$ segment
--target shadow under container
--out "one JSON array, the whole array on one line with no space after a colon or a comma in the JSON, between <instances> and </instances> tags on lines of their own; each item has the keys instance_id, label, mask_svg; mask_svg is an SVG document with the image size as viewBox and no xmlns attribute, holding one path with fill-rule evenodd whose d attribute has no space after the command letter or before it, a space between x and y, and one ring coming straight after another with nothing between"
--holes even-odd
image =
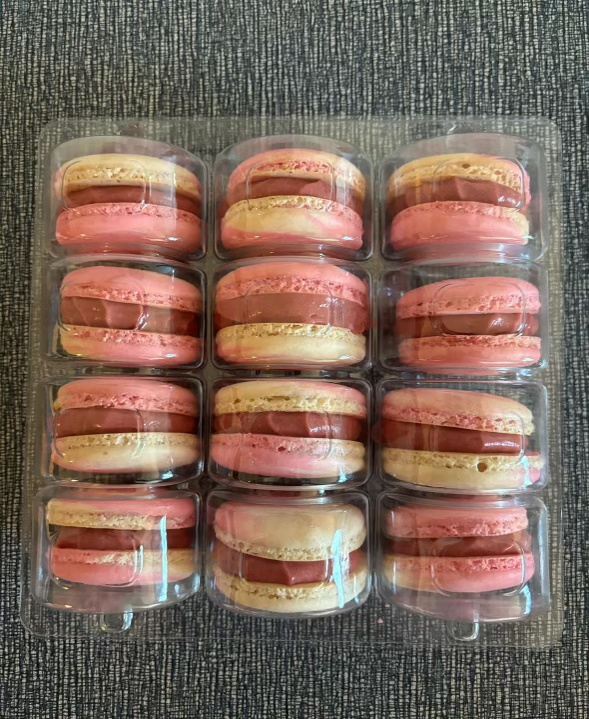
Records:
<instances>
[{"instance_id":1,"label":"shadow under container","mask_svg":"<svg viewBox=\"0 0 589 719\"><path fill-rule=\"evenodd\" d=\"M433 374L483 376L488 375L527 375L546 366L549 354L547 281L545 268L532 262L418 261L393 265L386 268L381 275L379 291L379 352L381 365L388 370L413 370Z\"/></svg>"},{"instance_id":2,"label":"shadow under container","mask_svg":"<svg viewBox=\"0 0 589 719\"><path fill-rule=\"evenodd\" d=\"M250 259L224 265L215 275L211 336L214 336L213 363L222 369L359 371L371 365L371 277L362 266L321 258L290 258L277 259Z\"/></svg>"},{"instance_id":3,"label":"shadow under container","mask_svg":"<svg viewBox=\"0 0 589 719\"><path fill-rule=\"evenodd\" d=\"M252 139L231 146L217 156L214 173L216 216L216 254L224 260L250 256L285 255L313 255L320 254L356 261L367 259L372 253L372 170L370 160L353 146L342 141L306 135L279 135Z\"/></svg>"},{"instance_id":4,"label":"shadow under container","mask_svg":"<svg viewBox=\"0 0 589 719\"><path fill-rule=\"evenodd\" d=\"M34 600L49 608L73 612L124 615L130 624L133 612L158 608L179 602L194 594L199 588L201 568L199 544L199 497L192 492L166 489L126 488L72 488L57 487L43 489L33 499L31 520L33 524L31 588Z\"/></svg>"},{"instance_id":5,"label":"shadow under container","mask_svg":"<svg viewBox=\"0 0 589 719\"><path fill-rule=\"evenodd\" d=\"M454 622L472 624L474 633L479 623L519 621L548 613L550 603L550 592L546 508L538 498L529 496L516 498L435 498L403 492L382 493L377 501L377 529L376 574L379 592L384 600L411 611L448 621L448 630L453 631Z\"/></svg>"},{"instance_id":6,"label":"shadow under container","mask_svg":"<svg viewBox=\"0 0 589 719\"><path fill-rule=\"evenodd\" d=\"M368 597L370 590L370 564L368 498L361 492L343 492L320 496L314 493L256 494L214 490L209 496L207 504L206 583L208 596L216 605L246 614L270 618L311 618L338 614L359 607Z\"/></svg>"},{"instance_id":7,"label":"shadow under container","mask_svg":"<svg viewBox=\"0 0 589 719\"><path fill-rule=\"evenodd\" d=\"M93 252L159 255L180 260L197 260L205 256L207 236L208 170L204 162L187 151L169 144L144 138L117 136L80 137L61 144L52 151L49 165L50 177L47 188L51 228L50 245L54 254L84 254Z\"/></svg>"},{"instance_id":8,"label":"shadow under container","mask_svg":"<svg viewBox=\"0 0 589 719\"><path fill-rule=\"evenodd\" d=\"M38 410L44 426L39 428L39 462L43 476L54 481L83 484L94 483L109 485L179 484L200 478L203 469L202 416L202 384L198 380L172 377L164 379L110 374L66 380L62 378L49 380L41 384L39 394L42 405Z\"/></svg>"},{"instance_id":9,"label":"shadow under container","mask_svg":"<svg viewBox=\"0 0 589 719\"><path fill-rule=\"evenodd\" d=\"M385 484L435 493L479 495L514 493L543 489L548 481L547 403L545 387L541 383L529 382L444 380L382 380L377 387L377 421L375 431L379 477Z\"/></svg>"},{"instance_id":10,"label":"shadow under container","mask_svg":"<svg viewBox=\"0 0 589 719\"><path fill-rule=\"evenodd\" d=\"M146 369L153 372L163 368L198 368L204 361L204 313L205 281L203 273L180 263L127 255L87 255L54 262L50 267L47 288L49 311L46 345L49 362L82 368L93 367Z\"/></svg>"},{"instance_id":11,"label":"shadow under container","mask_svg":"<svg viewBox=\"0 0 589 719\"><path fill-rule=\"evenodd\" d=\"M536 260L545 252L548 238L548 197L545 153L538 145L525 138L497 133L477 133L473 132L430 138L399 148L392 157L386 159L380 168L380 222L383 252L386 257L402 259L495 257Z\"/></svg>"},{"instance_id":12,"label":"shadow under container","mask_svg":"<svg viewBox=\"0 0 589 719\"><path fill-rule=\"evenodd\" d=\"M209 473L214 480L234 487L275 490L294 488L322 490L345 489L363 484L371 475L371 454L370 427L372 412L372 389L365 380L336 381L296 378L281 379L255 379L247 381L228 379L216 380L211 390Z\"/></svg>"}]
</instances>

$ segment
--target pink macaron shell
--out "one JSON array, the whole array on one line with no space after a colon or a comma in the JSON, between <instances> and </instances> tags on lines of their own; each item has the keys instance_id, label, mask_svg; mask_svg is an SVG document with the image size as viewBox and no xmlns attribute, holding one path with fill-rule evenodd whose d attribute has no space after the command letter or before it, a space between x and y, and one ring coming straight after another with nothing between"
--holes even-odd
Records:
<instances>
[{"instance_id":1,"label":"pink macaron shell","mask_svg":"<svg viewBox=\"0 0 589 719\"><path fill-rule=\"evenodd\" d=\"M224 386L218 390L215 396L215 402L219 403L243 397L245 390L250 397L250 390L256 389L256 395L263 398L292 394L296 397L330 397L334 399L359 405L359 409L355 416L366 417L366 399L362 392L354 388L341 384L322 381L304 380L276 379L278 380L256 380L240 382Z\"/></svg>"},{"instance_id":2,"label":"pink macaron shell","mask_svg":"<svg viewBox=\"0 0 589 719\"><path fill-rule=\"evenodd\" d=\"M344 158L323 151L300 148L280 148L257 154L243 161L231 174L228 184L228 201L232 204L229 198L238 186L248 182L254 175L263 177L272 176L277 173L304 179L313 179L321 175L331 178L333 185L344 180L341 172L337 173L337 168L349 170L347 174L360 172Z\"/></svg>"},{"instance_id":3,"label":"pink macaron shell","mask_svg":"<svg viewBox=\"0 0 589 719\"><path fill-rule=\"evenodd\" d=\"M196 524L196 512L194 499L188 498L168 497L163 496L144 499L124 499L119 495L130 493L127 488L118 490L114 488L105 489L100 493L98 489L81 489L76 492L83 498L78 499L56 498L49 501L55 512L65 512L73 518L70 526L84 527L84 517L90 513L103 519L105 528L110 527L110 520L128 517L131 521L135 518L140 519L143 529L158 529L164 524L167 530L191 527ZM99 494L114 498L110 499L96 499ZM76 512L80 518L79 522L75 521ZM137 489L137 493L146 491Z\"/></svg>"},{"instance_id":4,"label":"pink macaron shell","mask_svg":"<svg viewBox=\"0 0 589 719\"><path fill-rule=\"evenodd\" d=\"M390 241L395 250L405 250L432 244L455 244L488 242L512 245L525 245L528 241L528 234L512 217L512 213L497 206L474 202L433 202L410 207L395 216L391 225Z\"/></svg>"},{"instance_id":5,"label":"pink macaron shell","mask_svg":"<svg viewBox=\"0 0 589 719\"><path fill-rule=\"evenodd\" d=\"M197 417L199 413L198 399L191 390L176 384L159 380L133 378L133 377L114 377L110 378L93 378L71 381L59 388L55 405L56 411L92 407L105 407L129 410L165 412Z\"/></svg>"},{"instance_id":6,"label":"pink macaron shell","mask_svg":"<svg viewBox=\"0 0 589 719\"><path fill-rule=\"evenodd\" d=\"M527 528L528 520L526 507L483 507L479 498L474 504L471 500L455 500L447 507L439 507L412 505L404 505L388 512L384 519L384 531L386 536L402 538L432 539L499 536L513 534Z\"/></svg>"},{"instance_id":7,"label":"pink macaron shell","mask_svg":"<svg viewBox=\"0 0 589 719\"><path fill-rule=\"evenodd\" d=\"M340 298L363 304L368 302L368 287L362 279L336 265L322 262L262 262L244 266L228 273L219 280L216 289L216 301L222 301L247 296L251 294L274 294L295 292L305 294L317 294Z\"/></svg>"},{"instance_id":8,"label":"pink macaron shell","mask_svg":"<svg viewBox=\"0 0 589 719\"><path fill-rule=\"evenodd\" d=\"M218 434L211 437L211 459L219 465L236 472L263 476L280 477L289 479L335 477L347 477L359 470L356 459L348 457L345 444L338 440L284 437L271 435L237 434Z\"/></svg>"},{"instance_id":9,"label":"pink macaron shell","mask_svg":"<svg viewBox=\"0 0 589 719\"><path fill-rule=\"evenodd\" d=\"M499 335L495 336L485 335L456 335L452 336L438 336L403 340L399 346L399 357L401 363L408 366L436 371L452 368L460 369L497 370L505 368L529 367L538 364L542 358L540 338L516 335Z\"/></svg>"},{"instance_id":10,"label":"pink macaron shell","mask_svg":"<svg viewBox=\"0 0 589 719\"><path fill-rule=\"evenodd\" d=\"M161 248L167 247L179 253L188 254L198 251L202 246L200 219L191 213L171 207L138 203L106 203L85 205L67 210L58 216L56 228L56 238L59 244L66 246L90 246L94 244L141 246L147 244L154 244Z\"/></svg>"},{"instance_id":11,"label":"pink macaron shell","mask_svg":"<svg viewBox=\"0 0 589 719\"><path fill-rule=\"evenodd\" d=\"M451 427L488 432L504 432L505 422L521 424L521 434L525 433L526 422L530 422L528 409L516 401L503 396L479 392L448 389L418 388L408 388L389 392L383 400L382 418L420 424Z\"/></svg>"},{"instance_id":12,"label":"pink macaron shell","mask_svg":"<svg viewBox=\"0 0 589 719\"><path fill-rule=\"evenodd\" d=\"M135 562L133 551L82 550L53 547L51 551L51 569L55 578L62 582L72 582L95 586L111 586L128 587L180 581L194 573L194 567L176 566L168 561L162 552L158 552L160 561L154 561L151 567L140 570ZM121 559L126 560L124 564L119 563ZM141 561L138 554L137 561Z\"/></svg>"},{"instance_id":13,"label":"pink macaron shell","mask_svg":"<svg viewBox=\"0 0 589 719\"><path fill-rule=\"evenodd\" d=\"M70 325L65 325L60 328L61 345L66 354L86 359L119 364L123 366L148 366L152 364L159 366L177 366L194 364L200 361L202 354L202 344L200 340L189 336L143 332Z\"/></svg>"},{"instance_id":14,"label":"pink macaron shell","mask_svg":"<svg viewBox=\"0 0 589 719\"><path fill-rule=\"evenodd\" d=\"M107 265L94 265L73 270L64 277L60 290L61 297L76 297L93 298L119 302L174 309L197 313L202 310L202 299L200 289L189 282L180 278L154 271Z\"/></svg>"},{"instance_id":15,"label":"pink macaron shell","mask_svg":"<svg viewBox=\"0 0 589 719\"><path fill-rule=\"evenodd\" d=\"M462 279L450 279L428 284L408 292L397 301L396 314L398 319L417 317L449 315L463 315L484 313L527 312L533 314L540 312L541 304L538 289L530 283L518 278L489 276L491 277L473 277Z\"/></svg>"},{"instance_id":16,"label":"pink macaron shell","mask_svg":"<svg viewBox=\"0 0 589 719\"><path fill-rule=\"evenodd\" d=\"M533 553L524 554L472 557L450 557L446 556L428 557L417 557L401 555L394 555L393 581L400 586L428 592L471 593L499 591L517 588L529 581L534 574L535 568Z\"/></svg>"},{"instance_id":17,"label":"pink macaron shell","mask_svg":"<svg viewBox=\"0 0 589 719\"><path fill-rule=\"evenodd\" d=\"M225 247L232 249L254 246L300 245L321 243L337 245L355 250L362 246L363 220L357 213L338 203L329 201L319 201L313 198L295 196L287 197L266 198L261 202L256 200L240 202L233 206L225 216L222 222L221 237Z\"/></svg>"}]
</instances>

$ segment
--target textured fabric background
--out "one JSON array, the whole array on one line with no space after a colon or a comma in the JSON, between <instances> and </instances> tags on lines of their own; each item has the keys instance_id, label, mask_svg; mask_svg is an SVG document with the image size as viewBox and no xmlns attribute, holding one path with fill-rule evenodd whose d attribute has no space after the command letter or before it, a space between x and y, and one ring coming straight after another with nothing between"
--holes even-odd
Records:
<instances>
[{"instance_id":1,"label":"textured fabric background","mask_svg":"<svg viewBox=\"0 0 589 719\"><path fill-rule=\"evenodd\" d=\"M588 3L582 0L433 0L386 2L379 0L250 0L170 0L61 0L1 2L0 51L0 212L2 275L2 490L5 512L0 531L2 570L0 590L0 718L85 719L147 717L159 719L324 717L475 718L546 719L587 717L589 711L589 634L584 621L589 599L589 425L588 374L589 256L587 240L589 177ZM21 471L29 267L36 138L43 124L59 116L120 116L287 113L381 114L446 112L544 115L557 121L563 134L566 300L567 372L564 432L566 619L562 645L548 651L367 649L332 646L310 648L236 644L216 650L195 645L119 644L32 639L23 632L17 613Z\"/></svg>"}]
</instances>

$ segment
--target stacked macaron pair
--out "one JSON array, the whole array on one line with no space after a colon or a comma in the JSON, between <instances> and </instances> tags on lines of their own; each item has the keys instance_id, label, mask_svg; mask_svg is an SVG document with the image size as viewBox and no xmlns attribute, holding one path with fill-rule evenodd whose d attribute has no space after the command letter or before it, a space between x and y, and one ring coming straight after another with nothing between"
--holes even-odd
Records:
<instances>
[{"instance_id":1,"label":"stacked macaron pair","mask_svg":"<svg viewBox=\"0 0 589 719\"><path fill-rule=\"evenodd\" d=\"M223 272L215 287L214 310L216 360L219 365L235 365L277 369L334 368L365 364L369 356L370 304L370 286L366 272L326 262L320 259L302 259L297 261L275 260L257 260Z\"/></svg>"},{"instance_id":2,"label":"stacked macaron pair","mask_svg":"<svg viewBox=\"0 0 589 719\"><path fill-rule=\"evenodd\" d=\"M54 193L58 206L56 237L58 243L73 252L113 251L139 253L151 250L183 257L198 254L202 247L201 219L203 203L201 182L197 174L201 166L196 158L189 159L185 166L162 157L111 152L81 156L68 161L57 170L54 180ZM175 158L171 147L166 154Z\"/></svg>"},{"instance_id":3,"label":"stacked macaron pair","mask_svg":"<svg viewBox=\"0 0 589 719\"><path fill-rule=\"evenodd\" d=\"M291 487L347 485L363 481L368 473L367 438L368 407L365 394L355 387L336 382L289 379L236 382L220 387L214 396L210 458L212 476L230 484Z\"/></svg>"},{"instance_id":4,"label":"stacked macaron pair","mask_svg":"<svg viewBox=\"0 0 589 719\"><path fill-rule=\"evenodd\" d=\"M203 309L202 294L203 281L200 273L179 265L175 266L137 260L133 261L89 262L68 272L61 281L59 341L62 354L108 365L134 367L197 365L202 359L202 313Z\"/></svg>"},{"instance_id":5,"label":"stacked macaron pair","mask_svg":"<svg viewBox=\"0 0 589 719\"><path fill-rule=\"evenodd\" d=\"M99 378L77 379L60 386L53 402L51 462L51 475L63 479L71 478L83 481L93 480L104 482L120 480L124 483L142 481L182 480L199 474L202 455L200 433L200 386L192 380L188 386L158 379L114 376L104 376Z\"/></svg>"},{"instance_id":6,"label":"stacked macaron pair","mask_svg":"<svg viewBox=\"0 0 589 719\"><path fill-rule=\"evenodd\" d=\"M475 372L484 373L537 366L542 362L542 347L540 315L542 304L538 288L530 282L516 277L494 276L455 278L450 270L448 279L426 284L407 291L398 298L395 308L394 328L399 362L403 365L432 372ZM387 307L382 307L381 317L387 317ZM390 363L390 358L385 356L384 363ZM391 302L387 294L383 302ZM389 328L385 326L380 333L387 332Z\"/></svg>"},{"instance_id":7,"label":"stacked macaron pair","mask_svg":"<svg viewBox=\"0 0 589 719\"><path fill-rule=\"evenodd\" d=\"M423 157L402 165L389 178L386 194L386 213L390 226L389 243L397 252L406 252L425 247L438 247L442 245L503 246L521 246L528 242L530 234L527 211L530 200L530 180L524 168L516 161L500 157L470 153L458 153Z\"/></svg>"},{"instance_id":8,"label":"stacked macaron pair","mask_svg":"<svg viewBox=\"0 0 589 719\"><path fill-rule=\"evenodd\" d=\"M363 221L366 192L366 179L362 171L344 156L318 150L286 147L271 150L249 157L238 165L228 178L226 194L222 199L220 240L222 250L241 253L277 252L283 254L287 247L292 251L318 251L356 253L363 247Z\"/></svg>"},{"instance_id":9,"label":"stacked macaron pair","mask_svg":"<svg viewBox=\"0 0 589 719\"><path fill-rule=\"evenodd\" d=\"M269 500L235 496L228 493L213 493L209 499L210 524L207 554L207 590L212 600L224 606L265 616L279 615L310 616L336 613L359 606L367 597L369 590L369 559L366 544L366 504L363 495L347 495L345 501L286 499Z\"/></svg>"},{"instance_id":10,"label":"stacked macaron pair","mask_svg":"<svg viewBox=\"0 0 589 719\"><path fill-rule=\"evenodd\" d=\"M57 601L60 596L65 596L66 608L75 611L125 611L158 606L187 597L197 589L199 584L198 526L198 500L188 492L152 492L140 489L111 489L106 490L84 489L72 490L67 494L60 492L43 501L40 508L44 518L41 540L47 569L54 588L51 601Z\"/></svg>"},{"instance_id":11,"label":"stacked macaron pair","mask_svg":"<svg viewBox=\"0 0 589 719\"><path fill-rule=\"evenodd\" d=\"M392 478L407 485L423 489L461 493L501 492L518 491L535 485L541 478L545 460L536 447L534 418L530 409L518 401L502 395L456 389L408 388L390 391L384 397L381 411L382 475L385 482Z\"/></svg>"},{"instance_id":12,"label":"stacked macaron pair","mask_svg":"<svg viewBox=\"0 0 589 719\"><path fill-rule=\"evenodd\" d=\"M520 619L531 613L533 601L530 585L536 574L543 572L539 551L543 507L535 511L510 501L503 502L474 500L450 500L436 501L384 495L380 500L380 539L378 571L380 589L384 597L420 613L473 622ZM534 517L534 527L530 526L530 516ZM541 600L536 587L536 600Z\"/></svg>"}]
</instances>

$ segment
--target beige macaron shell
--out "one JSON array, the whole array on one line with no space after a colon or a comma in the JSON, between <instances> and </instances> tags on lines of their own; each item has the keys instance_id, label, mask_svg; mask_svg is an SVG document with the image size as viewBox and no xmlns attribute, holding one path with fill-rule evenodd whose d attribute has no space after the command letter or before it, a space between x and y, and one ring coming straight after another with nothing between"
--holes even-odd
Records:
<instances>
[{"instance_id":1,"label":"beige macaron shell","mask_svg":"<svg viewBox=\"0 0 589 719\"><path fill-rule=\"evenodd\" d=\"M517 489L530 483L530 474L542 469L544 465L543 457L536 456L483 455L447 452L435 452L386 448L382 450L383 467L385 472L401 481L422 486L478 490Z\"/></svg>"},{"instance_id":2,"label":"beige macaron shell","mask_svg":"<svg viewBox=\"0 0 589 719\"><path fill-rule=\"evenodd\" d=\"M363 511L352 505L331 504L308 506L304 505L254 504L235 502L227 502L218 508L215 515L214 528L216 537L227 546L239 552L281 561L314 561L347 555L362 546L366 537L366 526Z\"/></svg>"},{"instance_id":3,"label":"beige macaron shell","mask_svg":"<svg viewBox=\"0 0 589 719\"><path fill-rule=\"evenodd\" d=\"M264 381L243 382L225 386L218 391L215 397L215 414L229 414L247 412L307 412L339 414L366 418L366 402L364 397L358 390L340 385L330 385L323 382L290 381L286 380L270 380Z\"/></svg>"},{"instance_id":4,"label":"beige macaron shell","mask_svg":"<svg viewBox=\"0 0 589 719\"><path fill-rule=\"evenodd\" d=\"M143 530L161 530L163 521L167 529L176 529L195 526L195 508L193 499L145 500L129 499L115 496L112 500L105 499L106 493L97 498L92 491L92 498L69 499L53 498L47 503L46 524L67 527L77 527L98 529Z\"/></svg>"},{"instance_id":5,"label":"beige macaron shell","mask_svg":"<svg viewBox=\"0 0 589 719\"><path fill-rule=\"evenodd\" d=\"M120 154L98 154L73 159L60 168L55 179L56 191L59 196L91 187L119 186L139 186L165 188L173 188L179 193L196 200L201 198L201 189L199 180L192 172L181 166L165 160L148 156Z\"/></svg>"},{"instance_id":6,"label":"beige macaron shell","mask_svg":"<svg viewBox=\"0 0 589 719\"><path fill-rule=\"evenodd\" d=\"M475 181L485 181L497 183L521 192L524 178L522 169L516 164L498 157L466 153L451 154L431 156L418 159L408 163L399 168L390 178L388 188L389 197L393 197L402 193L406 187L416 187L423 183L438 181L453 177L460 177Z\"/></svg>"},{"instance_id":7,"label":"beige macaron shell","mask_svg":"<svg viewBox=\"0 0 589 719\"><path fill-rule=\"evenodd\" d=\"M365 565L338 583L326 582L312 583L290 586L268 583L252 582L226 574L215 565L214 570L215 582L218 590L235 604L251 609L282 614L319 612L342 608L364 592L368 581L368 571Z\"/></svg>"},{"instance_id":8,"label":"beige macaron shell","mask_svg":"<svg viewBox=\"0 0 589 719\"><path fill-rule=\"evenodd\" d=\"M288 323L255 323L257 324L236 325L224 328L216 333L217 348L220 358L230 362L254 364L279 363L328 364L345 366L360 363L366 357L366 338L347 329L323 325Z\"/></svg>"},{"instance_id":9,"label":"beige macaron shell","mask_svg":"<svg viewBox=\"0 0 589 719\"><path fill-rule=\"evenodd\" d=\"M81 435L58 438L54 441L52 459L58 466L76 471L104 473L113 472L160 472L188 465L197 461L199 457L199 441L196 435L187 433L141 432L88 435Z\"/></svg>"}]
</instances>

